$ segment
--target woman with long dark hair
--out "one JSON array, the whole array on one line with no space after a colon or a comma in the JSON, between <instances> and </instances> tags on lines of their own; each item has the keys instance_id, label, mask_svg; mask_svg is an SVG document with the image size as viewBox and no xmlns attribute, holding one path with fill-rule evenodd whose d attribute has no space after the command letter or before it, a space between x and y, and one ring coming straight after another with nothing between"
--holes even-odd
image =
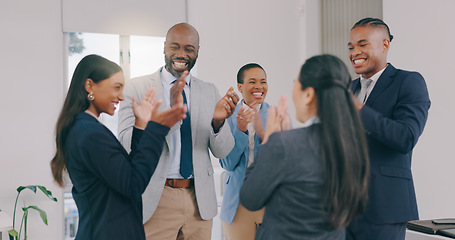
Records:
<instances>
[{"instance_id":1,"label":"woman with long dark hair","mask_svg":"<svg viewBox=\"0 0 455 240\"><path fill-rule=\"evenodd\" d=\"M265 207L265 215L256 235L256 239L345 239L345 228L351 220L362 213L366 205L369 165L364 133L358 114L352 102L352 95L349 89L351 79L346 67L339 58L329 55L320 55L308 59L301 68L300 74L294 85L292 98L296 109L296 119L304 124L301 128L280 132L281 120L280 109L270 108L264 139L265 143L259 149L256 159L248 170L240 194L240 201L251 212Z\"/></svg>"},{"instance_id":2,"label":"woman with long dark hair","mask_svg":"<svg viewBox=\"0 0 455 240\"><path fill-rule=\"evenodd\" d=\"M164 139L171 127L185 116L186 108L181 104L161 113L157 112L160 102L155 100L155 92L150 88L138 104L134 98L133 109L135 116L135 126L132 142L132 150L129 155L116 138L98 119L101 113L113 115L117 104L123 100L123 88L125 84L123 73L121 69L117 64L97 55L88 55L81 60L76 68L61 112L57 122L56 133L57 152L51 162L51 167L54 179L60 186L64 186L64 173L67 169L73 186L72 193L78 208L79 222L76 238L85 240L96 239L145 239L144 229L142 223L142 203L141 196L147 185L156 167L163 148Z\"/></svg>"}]
</instances>

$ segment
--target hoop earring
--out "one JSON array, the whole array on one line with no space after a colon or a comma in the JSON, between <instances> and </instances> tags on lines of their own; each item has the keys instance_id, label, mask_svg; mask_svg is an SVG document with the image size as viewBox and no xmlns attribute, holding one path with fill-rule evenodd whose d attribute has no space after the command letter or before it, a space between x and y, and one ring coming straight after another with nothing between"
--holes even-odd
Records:
<instances>
[{"instance_id":1,"label":"hoop earring","mask_svg":"<svg viewBox=\"0 0 455 240\"><path fill-rule=\"evenodd\" d=\"M95 99L95 95L94 97L93 92L91 92L88 94L88 98L91 102L92 101Z\"/></svg>"}]
</instances>

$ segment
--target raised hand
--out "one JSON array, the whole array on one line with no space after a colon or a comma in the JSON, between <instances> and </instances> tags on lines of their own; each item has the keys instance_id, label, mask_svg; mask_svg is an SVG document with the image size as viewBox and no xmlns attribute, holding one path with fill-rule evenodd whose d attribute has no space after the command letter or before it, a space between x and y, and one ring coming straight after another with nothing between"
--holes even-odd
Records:
<instances>
[{"instance_id":1,"label":"raised hand","mask_svg":"<svg viewBox=\"0 0 455 240\"><path fill-rule=\"evenodd\" d=\"M248 107L244 106L241 106L237 114L237 127L240 131L245 132L247 131L247 124L255 120L254 119L256 114L255 107L256 104L255 103Z\"/></svg>"},{"instance_id":2,"label":"raised hand","mask_svg":"<svg viewBox=\"0 0 455 240\"><path fill-rule=\"evenodd\" d=\"M266 143L271 134L272 134L275 132L281 131L281 124L282 120L275 107L276 106L271 106L268 111L267 123L266 126L264 136L262 143Z\"/></svg>"},{"instance_id":3,"label":"raised hand","mask_svg":"<svg viewBox=\"0 0 455 240\"><path fill-rule=\"evenodd\" d=\"M182 103L177 103L179 104L175 104L169 109L161 112L157 112L159 108L154 108L154 110L152 113L151 121L153 121L170 128L176 124L179 121L185 118L187 110L187 106Z\"/></svg>"},{"instance_id":4,"label":"raised hand","mask_svg":"<svg viewBox=\"0 0 455 240\"><path fill-rule=\"evenodd\" d=\"M281 130L289 130L290 128L290 120L288 112L288 108L287 97L285 96L281 96L278 103L277 111L281 118Z\"/></svg>"},{"instance_id":5,"label":"raised hand","mask_svg":"<svg viewBox=\"0 0 455 240\"><path fill-rule=\"evenodd\" d=\"M156 94L155 89L151 88L147 90L147 91L144 95L139 103L137 103L137 99L134 95L133 98L133 102L132 107L135 118L135 126L141 129L144 129L151 118L153 109L159 107L161 103L161 101L159 101L155 100Z\"/></svg>"},{"instance_id":6,"label":"raised hand","mask_svg":"<svg viewBox=\"0 0 455 240\"><path fill-rule=\"evenodd\" d=\"M264 127L262 121L262 119L260 115L260 111L256 111L255 114L253 121L253 124L256 134L259 138L261 142L264 138L265 130L264 132Z\"/></svg>"},{"instance_id":7,"label":"raised hand","mask_svg":"<svg viewBox=\"0 0 455 240\"><path fill-rule=\"evenodd\" d=\"M267 142L270 135L276 132L290 129L290 123L287 104L287 98L283 95L278 102L278 107L271 106L268 111L268 115L266 127L263 140L263 143Z\"/></svg>"},{"instance_id":8,"label":"raised hand","mask_svg":"<svg viewBox=\"0 0 455 240\"><path fill-rule=\"evenodd\" d=\"M238 95L234 92L233 87L230 87L225 96L216 104L214 113L212 121L212 125L215 132L217 132L224 122L224 120L232 115L234 111L236 105L239 100L239 99Z\"/></svg>"},{"instance_id":9,"label":"raised hand","mask_svg":"<svg viewBox=\"0 0 455 240\"><path fill-rule=\"evenodd\" d=\"M188 71L184 71L171 88L170 91L170 105L171 107L179 103L183 103L183 97L182 93L185 85L186 84L185 77L188 76L189 72Z\"/></svg>"}]
</instances>

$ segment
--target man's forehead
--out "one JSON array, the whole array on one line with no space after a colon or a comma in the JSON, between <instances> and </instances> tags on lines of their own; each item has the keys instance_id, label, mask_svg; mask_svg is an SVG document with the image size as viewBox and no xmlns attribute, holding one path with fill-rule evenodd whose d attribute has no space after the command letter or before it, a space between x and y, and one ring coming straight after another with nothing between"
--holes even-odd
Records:
<instances>
[{"instance_id":1,"label":"man's forehead","mask_svg":"<svg viewBox=\"0 0 455 240\"><path fill-rule=\"evenodd\" d=\"M382 35L386 37L388 36L388 33L386 28L382 26L373 26L368 25L364 26L358 26L352 29L350 34L351 36L355 34L374 35Z\"/></svg>"}]
</instances>

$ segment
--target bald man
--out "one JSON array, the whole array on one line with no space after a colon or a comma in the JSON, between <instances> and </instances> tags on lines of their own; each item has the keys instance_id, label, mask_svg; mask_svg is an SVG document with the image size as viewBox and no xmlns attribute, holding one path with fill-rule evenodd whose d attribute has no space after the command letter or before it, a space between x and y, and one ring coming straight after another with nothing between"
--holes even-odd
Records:
<instances>
[{"instance_id":1,"label":"bald man","mask_svg":"<svg viewBox=\"0 0 455 240\"><path fill-rule=\"evenodd\" d=\"M353 81L352 89L355 94L353 99L358 110L365 129L368 144L370 163L370 180L368 201L364 215L350 223L346 232L346 240L405 240L406 221L418 219L417 205L411 170L412 151L424 129L428 114L430 102L425 80L419 73L397 69L387 62L387 54L393 37L390 33L389 27L380 19L374 18L366 18L357 22L351 30L349 46L349 57L355 72L361 76Z\"/></svg>"},{"instance_id":2,"label":"bald man","mask_svg":"<svg viewBox=\"0 0 455 240\"><path fill-rule=\"evenodd\" d=\"M126 149L130 150L132 131L142 131L134 126L134 116L132 110L132 97L139 99L150 88L156 88L157 98L163 100L160 110L168 109L175 104L182 103L187 104L188 110L187 116L184 120L172 127L166 139L162 154L155 172L143 196L143 215L146 238L155 240L184 239L211 240L212 219L217 213L217 203L214 184L214 171L211 163L209 149L216 158L225 158L234 146L234 140L228 124L225 124L225 119L231 116L239 99L231 87L222 99L216 87L212 84L200 80L188 73L195 64L198 56L199 46L199 34L193 26L185 23L179 23L170 28L167 33L164 47L165 65L153 74L136 78L127 82L124 90L125 100L121 103L119 113L119 138Z\"/></svg>"}]
</instances>

